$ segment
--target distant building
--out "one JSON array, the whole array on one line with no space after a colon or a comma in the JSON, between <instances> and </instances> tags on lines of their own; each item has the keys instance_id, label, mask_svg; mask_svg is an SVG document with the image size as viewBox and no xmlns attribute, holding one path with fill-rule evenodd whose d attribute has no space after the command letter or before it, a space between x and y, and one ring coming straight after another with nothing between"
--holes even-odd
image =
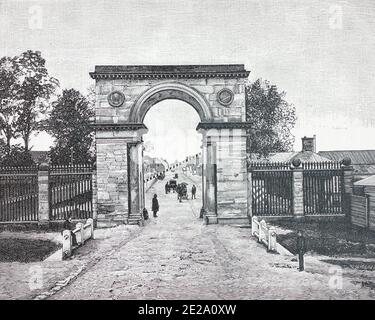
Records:
<instances>
[{"instance_id":1,"label":"distant building","mask_svg":"<svg viewBox=\"0 0 375 320\"><path fill-rule=\"evenodd\" d=\"M351 158L351 163L354 169L354 174L355 182L375 174L375 150L344 150L322 151L316 152L316 135L312 137L302 137L302 151L296 152L287 152L273 153L266 157L260 158L256 153L251 153L248 157L250 161L285 162L290 162L297 158L298 158L303 162L323 162L332 161L339 162L345 158Z\"/></svg>"},{"instance_id":2,"label":"distant building","mask_svg":"<svg viewBox=\"0 0 375 320\"><path fill-rule=\"evenodd\" d=\"M365 194L370 195L370 196L375 198L375 174L364 179L358 181L354 183L354 189L353 187L354 194L364 196Z\"/></svg>"},{"instance_id":3,"label":"distant building","mask_svg":"<svg viewBox=\"0 0 375 320\"><path fill-rule=\"evenodd\" d=\"M33 161L38 164L43 163L49 163L50 161L50 159L48 155L48 151L30 151L31 156Z\"/></svg>"},{"instance_id":4,"label":"distant building","mask_svg":"<svg viewBox=\"0 0 375 320\"><path fill-rule=\"evenodd\" d=\"M375 150L338 150L336 151L322 151L318 152L318 154L333 161L340 161L344 158L351 158L351 163L354 169L355 180L359 180L375 174Z\"/></svg>"},{"instance_id":5,"label":"distant building","mask_svg":"<svg viewBox=\"0 0 375 320\"><path fill-rule=\"evenodd\" d=\"M168 167L168 163L166 160L158 158L153 158L149 156L144 156L143 161L144 165L144 169L145 173L156 173L165 171Z\"/></svg>"},{"instance_id":6,"label":"distant building","mask_svg":"<svg viewBox=\"0 0 375 320\"><path fill-rule=\"evenodd\" d=\"M302 150L298 152L285 152L271 153L268 157L264 158L265 157L260 157L254 153L250 153L249 158L250 161L257 161L264 162L262 161L271 162L291 162L295 159L299 159L303 162L331 162L332 160L317 153L316 152L316 137L315 135L312 137L306 137L301 138L302 142Z\"/></svg>"}]
</instances>

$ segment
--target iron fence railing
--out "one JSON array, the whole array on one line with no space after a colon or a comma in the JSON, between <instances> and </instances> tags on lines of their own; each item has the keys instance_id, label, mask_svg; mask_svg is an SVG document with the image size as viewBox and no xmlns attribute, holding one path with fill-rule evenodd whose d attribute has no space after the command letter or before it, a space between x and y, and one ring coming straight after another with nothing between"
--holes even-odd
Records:
<instances>
[{"instance_id":1,"label":"iron fence railing","mask_svg":"<svg viewBox=\"0 0 375 320\"><path fill-rule=\"evenodd\" d=\"M49 174L49 196L50 220L62 220L70 216L74 219L85 219L92 218L93 214L93 190L92 181L93 167L90 165L71 165L69 166L51 166Z\"/></svg>"},{"instance_id":2,"label":"iron fence railing","mask_svg":"<svg viewBox=\"0 0 375 320\"><path fill-rule=\"evenodd\" d=\"M38 170L36 166L30 167L0 167L0 222L19 222L38 221Z\"/></svg>"}]
</instances>

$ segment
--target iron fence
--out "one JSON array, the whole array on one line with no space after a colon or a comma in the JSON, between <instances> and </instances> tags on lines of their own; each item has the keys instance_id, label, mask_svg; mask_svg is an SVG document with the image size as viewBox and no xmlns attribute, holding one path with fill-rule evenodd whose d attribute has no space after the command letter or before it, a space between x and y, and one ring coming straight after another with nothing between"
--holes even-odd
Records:
<instances>
[{"instance_id":1,"label":"iron fence","mask_svg":"<svg viewBox=\"0 0 375 320\"><path fill-rule=\"evenodd\" d=\"M293 199L292 173L290 169L290 164L286 163L278 162L276 163L251 163L250 167L252 172L252 215L261 216L291 216L293 213L293 207L292 203Z\"/></svg>"},{"instance_id":2,"label":"iron fence","mask_svg":"<svg viewBox=\"0 0 375 320\"><path fill-rule=\"evenodd\" d=\"M38 170L37 166L32 166L30 167L0 167L0 222L21 222L38 221Z\"/></svg>"},{"instance_id":3,"label":"iron fence","mask_svg":"<svg viewBox=\"0 0 375 320\"><path fill-rule=\"evenodd\" d=\"M85 219L92 218L93 214L93 205L92 201L93 195L92 181L93 167L90 165L70 165L68 166L51 166L49 174L49 196L50 220L62 220L70 216L74 219Z\"/></svg>"},{"instance_id":4,"label":"iron fence","mask_svg":"<svg viewBox=\"0 0 375 320\"><path fill-rule=\"evenodd\" d=\"M343 200L344 196L343 194L344 190L343 185L343 172L340 163L336 162L323 162L319 163L302 163L303 171L303 193L304 215L334 215L343 214Z\"/></svg>"}]
</instances>

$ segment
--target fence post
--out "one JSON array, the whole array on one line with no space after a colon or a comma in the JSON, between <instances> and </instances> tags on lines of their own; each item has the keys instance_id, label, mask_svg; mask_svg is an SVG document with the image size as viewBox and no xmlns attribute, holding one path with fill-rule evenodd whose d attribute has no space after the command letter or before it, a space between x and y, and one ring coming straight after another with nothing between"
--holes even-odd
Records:
<instances>
[{"instance_id":1,"label":"fence post","mask_svg":"<svg viewBox=\"0 0 375 320\"><path fill-rule=\"evenodd\" d=\"M93 219L89 218L88 220L87 218L87 223L90 224L90 238L93 239L94 239L94 223Z\"/></svg>"},{"instance_id":2,"label":"fence post","mask_svg":"<svg viewBox=\"0 0 375 320\"><path fill-rule=\"evenodd\" d=\"M268 232L269 234L268 243L268 250L271 251L277 251L277 244L276 233L276 229L274 227L270 227Z\"/></svg>"},{"instance_id":3,"label":"fence post","mask_svg":"<svg viewBox=\"0 0 375 320\"><path fill-rule=\"evenodd\" d=\"M252 217L252 171L248 170L250 169L248 167L247 182L247 213L248 217Z\"/></svg>"},{"instance_id":4,"label":"fence post","mask_svg":"<svg viewBox=\"0 0 375 320\"><path fill-rule=\"evenodd\" d=\"M350 217L351 209L351 197L353 193L353 172L354 170L352 165L351 164L351 159L349 158L344 158L341 162L342 166L343 176L343 184L342 186L343 190L343 195L342 204L343 214L344 214L348 217Z\"/></svg>"},{"instance_id":5,"label":"fence post","mask_svg":"<svg viewBox=\"0 0 375 320\"><path fill-rule=\"evenodd\" d=\"M72 252L72 242L71 231L69 230L64 230L62 235L63 239L62 255L62 259L64 259L70 256Z\"/></svg>"},{"instance_id":6,"label":"fence post","mask_svg":"<svg viewBox=\"0 0 375 320\"><path fill-rule=\"evenodd\" d=\"M95 170L93 170L92 175L92 202L93 218L94 224L96 227L97 219L97 212L98 214L97 207L97 171Z\"/></svg>"},{"instance_id":7,"label":"fence post","mask_svg":"<svg viewBox=\"0 0 375 320\"><path fill-rule=\"evenodd\" d=\"M258 228L259 226L258 233L258 242L261 242L262 234L263 233L262 226L262 222L265 220L263 220L259 223Z\"/></svg>"},{"instance_id":8,"label":"fence post","mask_svg":"<svg viewBox=\"0 0 375 320\"><path fill-rule=\"evenodd\" d=\"M43 163L39 165L38 174L38 220L40 224L44 224L49 223L49 170L49 166L47 163Z\"/></svg>"},{"instance_id":9,"label":"fence post","mask_svg":"<svg viewBox=\"0 0 375 320\"><path fill-rule=\"evenodd\" d=\"M263 239L266 240L267 240L268 235L266 233L267 228L267 224L265 220L261 220L260 224L259 225L259 242L263 243Z\"/></svg>"},{"instance_id":10,"label":"fence post","mask_svg":"<svg viewBox=\"0 0 375 320\"><path fill-rule=\"evenodd\" d=\"M293 215L296 217L300 217L304 215L303 194L303 170L301 166L300 168L301 163L300 159L294 159L292 162L292 187L293 191L292 195L293 199L292 198L293 210Z\"/></svg>"},{"instance_id":11,"label":"fence post","mask_svg":"<svg viewBox=\"0 0 375 320\"><path fill-rule=\"evenodd\" d=\"M251 226L252 230L252 235L254 236L257 230L258 222L258 218L255 216L252 217L252 222Z\"/></svg>"},{"instance_id":12,"label":"fence post","mask_svg":"<svg viewBox=\"0 0 375 320\"><path fill-rule=\"evenodd\" d=\"M84 244L84 233L83 224L80 222L76 224L76 228L80 229L78 230L80 231L76 233L76 237L77 245L79 245L80 246Z\"/></svg>"}]
</instances>

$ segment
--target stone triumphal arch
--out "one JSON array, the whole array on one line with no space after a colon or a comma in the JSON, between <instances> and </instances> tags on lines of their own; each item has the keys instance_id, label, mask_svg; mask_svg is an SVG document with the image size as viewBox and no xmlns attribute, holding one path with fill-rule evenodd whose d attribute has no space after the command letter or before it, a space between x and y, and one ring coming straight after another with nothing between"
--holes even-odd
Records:
<instances>
[{"instance_id":1,"label":"stone triumphal arch","mask_svg":"<svg viewBox=\"0 0 375 320\"><path fill-rule=\"evenodd\" d=\"M147 129L143 122L145 115L153 105L166 99L178 99L186 102L196 110L201 118L197 130L202 133L203 164L202 185L203 207L207 223L248 223L246 151L246 132L247 126L245 110L245 82L249 74L242 65L217 65L129 66L120 66L96 66L94 71L89 74L96 82L96 98L95 118L97 169L97 195L98 221L116 221L124 223L142 218L141 212L145 206L143 170L143 156L142 135L146 133Z\"/></svg>"}]
</instances>

